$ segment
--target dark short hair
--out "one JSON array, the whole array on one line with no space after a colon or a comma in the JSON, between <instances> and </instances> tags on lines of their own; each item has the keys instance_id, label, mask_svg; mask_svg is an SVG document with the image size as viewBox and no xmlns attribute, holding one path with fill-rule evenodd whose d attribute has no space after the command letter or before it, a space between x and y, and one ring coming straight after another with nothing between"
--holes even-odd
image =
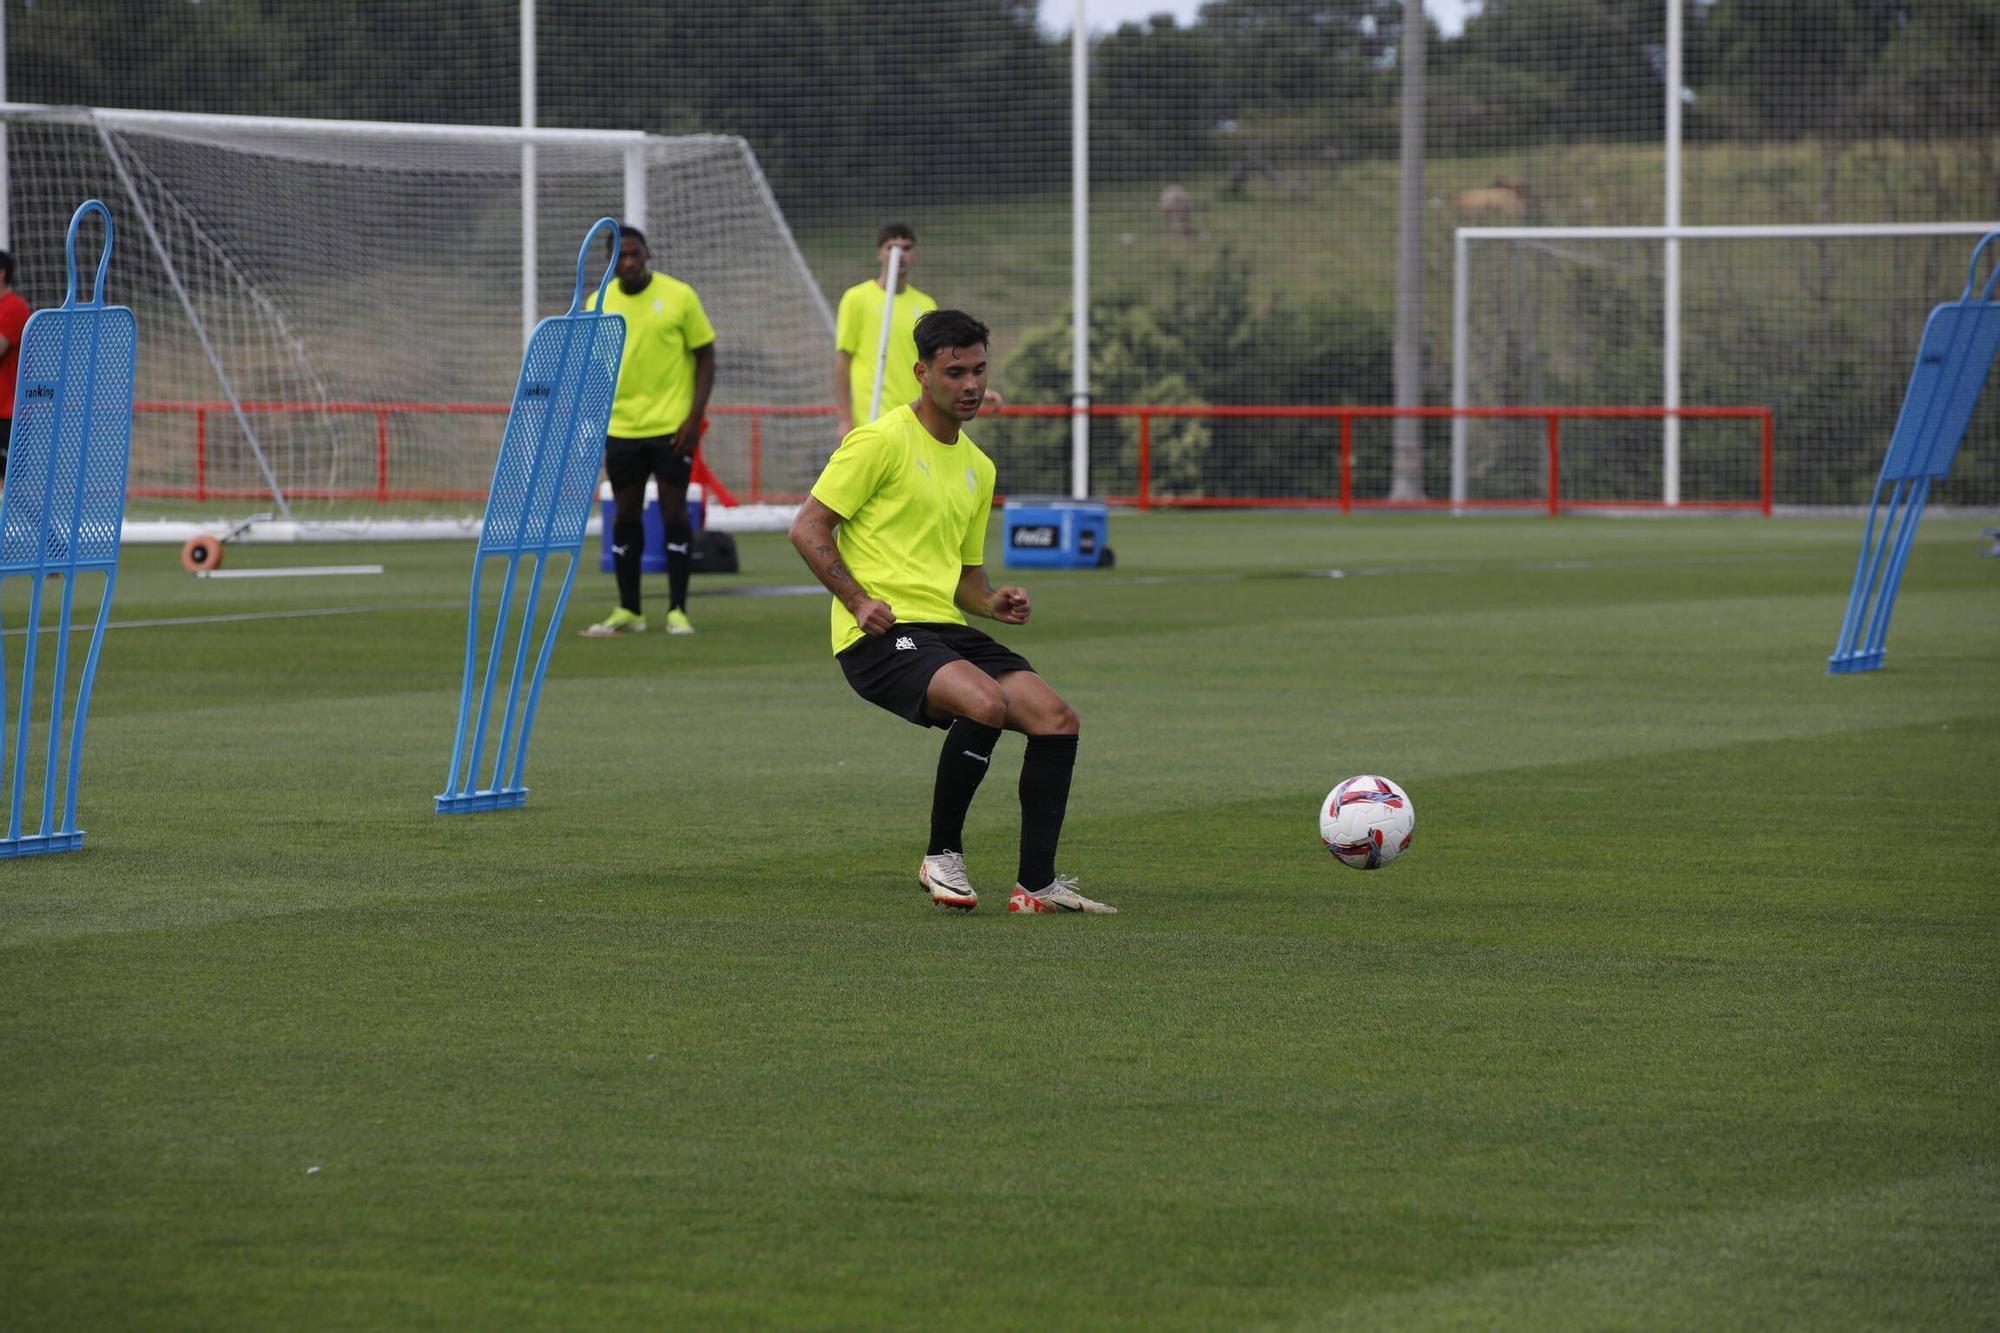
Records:
<instances>
[{"instance_id":1,"label":"dark short hair","mask_svg":"<svg viewBox=\"0 0 2000 1333\"><path fill-rule=\"evenodd\" d=\"M877 232L877 244L878 248L892 240L899 239L908 240L913 246L917 241L916 232L905 222L890 222L883 225Z\"/></svg>"},{"instance_id":2,"label":"dark short hair","mask_svg":"<svg viewBox=\"0 0 2000 1333\"><path fill-rule=\"evenodd\" d=\"M11 285L15 272L15 261L10 252L0 249L0 280Z\"/></svg>"},{"instance_id":3,"label":"dark short hair","mask_svg":"<svg viewBox=\"0 0 2000 1333\"><path fill-rule=\"evenodd\" d=\"M621 225L620 230L621 243L624 238L630 238L638 240L642 247L650 249L647 239L644 234L639 228L628 225Z\"/></svg>"},{"instance_id":4,"label":"dark short hair","mask_svg":"<svg viewBox=\"0 0 2000 1333\"><path fill-rule=\"evenodd\" d=\"M987 326L965 312L953 309L936 309L920 317L914 327L914 341L921 361L931 362L942 349L987 345L990 333Z\"/></svg>"}]
</instances>

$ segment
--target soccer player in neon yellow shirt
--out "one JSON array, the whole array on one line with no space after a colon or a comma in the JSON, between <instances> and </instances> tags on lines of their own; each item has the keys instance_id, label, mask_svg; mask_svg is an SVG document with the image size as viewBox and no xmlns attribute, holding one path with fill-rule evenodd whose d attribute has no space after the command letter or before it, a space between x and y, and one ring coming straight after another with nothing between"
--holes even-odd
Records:
<instances>
[{"instance_id":1,"label":"soccer player in neon yellow shirt","mask_svg":"<svg viewBox=\"0 0 2000 1333\"><path fill-rule=\"evenodd\" d=\"M626 335L606 444L605 469L614 497L612 550L620 604L607 619L583 630L585 636L606 637L645 631L640 596L640 577L645 537L643 520L645 484L649 476L655 479L666 544L669 591L668 630L675 635L695 632L686 611L692 535L686 497L715 371L715 332L693 287L650 266L646 238L636 227L622 227L615 282L606 291L604 308L625 318Z\"/></svg>"},{"instance_id":2,"label":"soccer player in neon yellow shirt","mask_svg":"<svg viewBox=\"0 0 2000 1333\"><path fill-rule=\"evenodd\" d=\"M917 258L916 234L907 223L885 223L877 235L878 276L851 287L842 296L837 313L834 389L841 435L872 418L869 410L875 403L875 376L885 307L891 310L892 330L883 367L879 411L916 399L920 389L910 368L916 358L912 332L916 321L938 305L933 297L910 284L907 277ZM899 252L897 286L893 304L888 297L888 270L891 250ZM999 390L988 386L983 412L997 411L1005 402Z\"/></svg>"},{"instance_id":3,"label":"soccer player in neon yellow shirt","mask_svg":"<svg viewBox=\"0 0 2000 1333\"><path fill-rule=\"evenodd\" d=\"M790 528L791 542L834 597L830 610L833 651L851 687L863 698L915 724L947 729L935 777L928 849L919 864L919 882L936 904L964 911L976 906L977 894L965 870L963 831L967 811L1003 729L1025 733L1027 745L1019 782L1022 815L1018 877L1008 905L1011 912L1114 912L1077 891L1074 877L1056 875L1054 865L1078 744L1078 714L1022 657L966 623L968 613L1015 626L1028 621L1032 602L1023 587L991 584L984 566L984 544L995 481L994 464L960 428L979 414L986 393L988 328L962 311L940 310L925 314L914 329L918 397L849 432L830 459Z\"/></svg>"},{"instance_id":4,"label":"soccer player in neon yellow shirt","mask_svg":"<svg viewBox=\"0 0 2000 1333\"><path fill-rule=\"evenodd\" d=\"M876 367L885 307L889 308L892 322L887 354L882 370L881 411L913 401L920 391L912 367L915 360L914 327L919 317L938 307L935 299L910 283L909 275L916 262L917 243L914 231L906 223L890 222L877 232L878 275L843 292L837 311L834 389L842 435L871 419ZM892 251L900 254L894 302L889 302L888 271Z\"/></svg>"}]
</instances>

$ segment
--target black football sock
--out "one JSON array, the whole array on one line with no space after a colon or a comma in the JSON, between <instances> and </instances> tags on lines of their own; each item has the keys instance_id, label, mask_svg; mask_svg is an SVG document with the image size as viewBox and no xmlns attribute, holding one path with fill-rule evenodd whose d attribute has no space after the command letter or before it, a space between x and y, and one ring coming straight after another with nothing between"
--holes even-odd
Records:
<instances>
[{"instance_id":1,"label":"black football sock","mask_svg":"<svg viewBox=\"0 0 2000 1333\"><path fill-rule=\"evenodd\" d=\"M955 721L947 731L941 751L935 781L928 855L964 850L963 825L972 800L989 767L991 755L1002 730L962 718Z\"/></svg>"},{"instance_id":2,"label":"black football sock","mask_svg":"<svg viewBox=\"0 0 2000 1333\"><path fill-rule=\"evenodd\" d=\"M678 519L669 519L664 528L669 592L670 610L685 610L690 578L690 548L692 532L686 509L682 505Z\"/></svg>"},{"instance_id":3,"label":"black football sock","mask_svg":"<svg viewBox=\"0 0 2000 1333\"><path fill-rule=\"evenodd\" d=\"M1022 812L1018 883L1030 892L1039 892L1055 879L1055 859L1066 811L1078 744L1077 734L1032 736L1028 738L1018 786Z\"/></svg>"},{"instance_id":4,"label":"black football sock","mask_svg":"<svg viewBox=\"0 0 2000 1333\"><path fill-rule=\"evenodd\" d=\"M639 512L628 517L621 511L613 519L613 547L614 569L621 607L635 614L641 610L640 577L644 548L644 523Z\"/></svg>"}]
</instances>

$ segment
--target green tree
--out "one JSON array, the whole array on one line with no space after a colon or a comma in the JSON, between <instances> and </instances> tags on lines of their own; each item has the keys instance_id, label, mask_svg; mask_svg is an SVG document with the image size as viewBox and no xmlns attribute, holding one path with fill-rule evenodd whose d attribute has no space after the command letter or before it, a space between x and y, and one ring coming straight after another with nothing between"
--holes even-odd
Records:
<instances>
[{"instance_id":1,"label":"green tree","mask_svg":"<svg viewBox=\"0 0 2000 1333\"><path fill-rule=\"evenodd\" d=\"M1194 355L1179 331L1156 310L1130 296L1094 303L1091 313L1091 379L1098 402L1201 405L1207 401L1189 372L1195 368ZM1010 424L1002 489L1067 491L1071 435L1067 419L1039 418ZM1071 378L1071 312L1059 321L1028 332L1008 365L1007 379L1019 401L1066 402ZM1161 492L1200 494L1205 457L1213 441L1212 423L1202 418L1165 418L1155 422L1151 440L1153 489ZM1136 486L1138 437L1133 421L1093 421L1091 492L1129 496Z\"/></svg>"},{"instance_id":2,"label":"green tree","mask_svg":"<svg viewBox=\"0 0 2000 1333\"><path fill-rule=\"evenodd\" d=\"M880 164L925 164L897 204L1059 187L1067 174L1068 141L1047 128L1068 114L1064 51L1037 30L1034 5L1015 0L813 0L663 1L635 21L591 0L544 0L538 7L541 124L741 134L749 140L779 194L826 203L879 197ZM518 0L461 0L437 7L390 0L311 4L298 0L81 0L25 5L9 5L11 93L21 100L211 112L471 123L518 123Z\"/></svg>"},{"instance_id":3,"label":"green tree","mask_svg":"<svg viewBox=\"0 0 2000 1333\"><path fill-rule=\"evenodd\" d=\"M881 200L880 167L891 162L905 175L896 205L1057 187L1067 176L1068 140L1048 132L1049 123L1066 120L1068 92L1062 53L1036 27L1034 6L1014 0L968 0L945 6L929 0L743 0L728 6L679 0L663 5L658 27L668 48L659 62L603 62L606 76L655 116L641 125L651 129L663 112L705 129L741 134L751 142L780 196L808 196L816 203ZM590 0L566 0L582 11Z\"/></svg>"},{"instance_id":4,"label":"green tree","mask_svg":"<svg viewBox=\"0 0 2000 1333\"><path fill-rule=\"evenodd\" d=\"M1093 173L1103 179L1152 178L1160 161L1172 161L1179 172L1197 171L1209 162L1215 148L1215 128L1224 115L1228 99L1212 58L1212 41L1198 29L1177 27L1168 17L1144 25L1126 24L1101 39L1092 51L1090 110Z\"/></svg>"},{"instance_id":5,"label":"green tree","mask_svg":"<svg viewBox=\"0 0 2000 1333\"><path fill-rule=\"evenodd\" d=\"M1914 138L1945 134L1955 136L1985 135L1990 150L1994 131L2000 128L2000 100L1994 97L1996 69L2000 69L2000 0L1961 0L1956 4L1928 6L1920 21L1898 22L1871 68L1857 108L1859 121L1873 130Z\"/></svg>"},{"instance_id":6,"label":"green tree","mask_svg":"<svg viewBox=\"0 0 2000 1333\"><path fill-rule=\"evenodd\" d=\"M1528 144L1559 138L1658 138L1664 120L1659 92L1634 97L1634 87L1663 88L1664 17L1657 0L1490 0L1467 24L1461 38L1443 48L1433 87L1433 131L1451 145L1469 136L1491 143Z\"/></svg>"},{"instance_id":7,"label":"green tree","mask_svg":"<svg viewBox=\"0 0 2000 1333\"><path fill-rule=\"evenodd\" d=\"M1091 313L1091 390L1097 403L1226 405L1379 403L1388 400L1391 384L1390 334L1379 318L1346 308L1260 307L1250 299L1246 267L1225 250L1208 267L1176 269L1158 300L1131 295L1095 303ZM1153 492L1187 497L1334 494L1338 486L1337 423L1306 419L1162 417L1153 420L1150 444ZM1070 320L1031 330L1010 362L1007 377L1018 401L1066 402L1070 384ZM1068 473L1069 429L1066 420L1043 418L1010 425L1006 461L1006 485L1063 490ZM1099 494L1131 495L1136 485L1138 442L1136 421L1099 419L1092 424L1092 489Z\"/></svg>"},{"instance_id":8,"label":"green tree","mask_svg":"<svg viewBox=\"0 0 2000 1333\"><path fill-rule=\"evenodd\" d=\"M1879 62L1897 33L1913 20L1908 0L1794 0L1780 5L1757 0L1717 0L1707 21L1715 51L1715 93L1734 137L1847 137L1866 128L1860 111Z\"/></svg>"}]
</instances>

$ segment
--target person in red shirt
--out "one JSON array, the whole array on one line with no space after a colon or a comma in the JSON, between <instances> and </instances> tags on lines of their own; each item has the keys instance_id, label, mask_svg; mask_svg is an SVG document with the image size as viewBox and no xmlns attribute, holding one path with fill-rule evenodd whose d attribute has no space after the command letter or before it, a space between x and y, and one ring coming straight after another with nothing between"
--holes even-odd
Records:
<instances>
[{"instance_id":1,"label":"person in red shirt","mask_svg":"<svg viewBox=\"0 0 2000 1333\"><path fill-rule=\"evenodd\" d=\"M15 264L12 254L0 249L0 479L4 479L8 447L11 442L20 339L31 311L27 302L13 287Z\"/></svg>"}]
</instances>

